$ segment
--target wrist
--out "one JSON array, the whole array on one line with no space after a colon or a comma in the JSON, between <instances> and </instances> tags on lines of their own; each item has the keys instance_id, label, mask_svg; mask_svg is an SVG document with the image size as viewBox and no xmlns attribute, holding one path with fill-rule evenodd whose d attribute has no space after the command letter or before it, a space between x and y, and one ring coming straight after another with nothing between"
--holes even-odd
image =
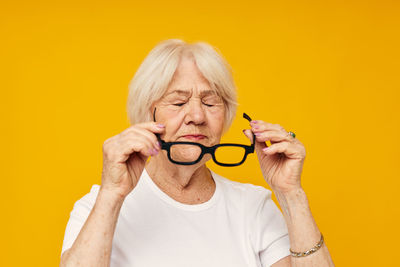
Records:
<instances>
[{"instance_id":1,"label":"wrist","mask_svg":"<svg viewBox=\"0 0 400 267\"><path fill-rule=\"evenodd\" d=\"M320 240L321 236L320 232L311 213L308 199L303 188L299 187L299 188L284 192L274 192L281 207L288 228L292 249L295 251L305 251L314 245Z\"/></svg>"},{"instance_id":2,"label":"wrist","mask_svg":"<svg viewBox=\"0 0 400 267\"><path fill-rule=\"evenodd\" d=\"M303 200L306 196L304 189L300 186L287 190L279 190L272 188L273 191L278 198L278 196L288 201L295 201L299 199L299 198L303 198Z\"/></svg>"},{"instance_id":3,"label":"wrist","mask_svg":"<svg viewBox=\"0 0 400 267\"><path fill-rule=\"evenodd\" d=\"M302 187L301 189L301 187L288 191L283 192L279 191L274 191L274 193L282 209L283 214L284 214L287 221L287 223L289 223L294 219L296 218L299 211L309 210L309 206L308 199L305 192Z\"/></svg>"},{"instance_id":4,"label":"wrist","mask_svg":"<svg viewBox=\"0 0 400 267\"><path fill-rule=\"evenodd\" d=\"M105 187L101 186L99 191L98 198L101 201L103 201L110 204L121 204L124 202L126 195L124 195L120 193L113 190L111 190Z\"/></svg>"}]
</instances>

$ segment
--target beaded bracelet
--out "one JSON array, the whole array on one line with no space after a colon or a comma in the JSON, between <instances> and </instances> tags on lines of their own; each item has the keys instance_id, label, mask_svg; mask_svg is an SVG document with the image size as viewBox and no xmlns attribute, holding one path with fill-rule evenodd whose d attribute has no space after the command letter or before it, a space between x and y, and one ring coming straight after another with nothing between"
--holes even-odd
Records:
<instances>
[{"instance_id":1,"label":"beaded bracelet","mask_svg":"<svg viewBox=\"0 0 400 267\"><path fill-rule=\"evenodd\" d=\"M294 252L290 249L291 256L296 257L304 257L309 255L315 252L322 246L324 241L323 236L321 233L321 238L319 242L312 248L311 249L304 252Z\"/></svg>"}]
</instances>

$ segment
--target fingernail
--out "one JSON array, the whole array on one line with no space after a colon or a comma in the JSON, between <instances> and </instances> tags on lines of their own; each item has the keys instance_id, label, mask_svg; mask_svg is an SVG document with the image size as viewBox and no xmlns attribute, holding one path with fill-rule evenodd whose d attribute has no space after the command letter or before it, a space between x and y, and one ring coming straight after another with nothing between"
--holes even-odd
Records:
<instances>
[{"instance_id":1,"label":"fingernail","mask_svg":"<svg viewBox=\"0 0 400 267\"><path fill-rule=\"evenodd\" d=\"M154 149L153 150L154 154L152 155L157 155L158 154L158 150Z\"/></svg>"},{"instance_id":2,"label":"fingernail","mask_svg":"<svg viewBox=\"0 0 400 267\"><path fill-rule=\"evenodd\" d=\"M256 120L252 120L251 122L250 120L250 123L255 124L257 124L257 121Z\"/></svg>"},{"instance_id":3,"label":"fingernail","mask_svg":"<svg viewBox=\"0 0 400 267\"><path fill-rule=\"evenodd\" d=\"M269 149L269 148L270 147L266 147L261 150L266 151Z\"/></svg>"},{"instance_id":4,"label":"fingernail","mask_svg":"<svg viewBox=\"0 0 400 267\"><path fill-rule=\"evenodd\" d=\"M164 125L160 123L159 124L158 122L157 127L161 128L165 128L165 125Z\"/></svg>"},{"instance_id":5,"label":"fingernail","mask_svg":"<svg viewBox=\"0 0 400 267\"><path fill-rule=\"evenodd\" d=\"M160 141L157 141L155 142L156 148L161 148L161 146L159 142Z\"/></svg>"},{"instance_id":6,"label":"fingernail","mask_svg":"<svg viewBox=\"0 0 400 267\"><path fill-rule=\"evenodd\" d=\"M252 125L252 128L257 129L259 129L259 126L258 125L254 125L253 127Z\"/></svg>"},{"instance_id":7,"label":"fingernail","mask_svg":"<svg viewBox=\"0 0 400 267\"><path fill-rule=\"evenodd\" d=\"M254 133L255 136L260 136L262 134L260 133Z\"/></svg>"}]
</instances>

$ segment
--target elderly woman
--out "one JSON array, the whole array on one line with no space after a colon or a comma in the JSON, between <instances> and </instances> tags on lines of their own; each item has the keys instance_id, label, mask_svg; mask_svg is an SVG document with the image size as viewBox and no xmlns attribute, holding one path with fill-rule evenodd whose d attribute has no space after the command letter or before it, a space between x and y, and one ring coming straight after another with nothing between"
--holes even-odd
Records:
<instances>
[{"instance_id":1,"label":"elderly woman","mask_svg":"<svg viewBox=\"0 0 400 267\"><path fill-rule=\"evenodd\" d=\"M95 184L89 193L75 203L67 225L62 249L61 266L108 266L157 267L161 266L188 267L300 266L334 266L327 248L310 211L307 198L300 181L305 154L304 146L292 132L287 132L279 125L249 118L251 129L243 130L252 145L230 144L219 144L222 135L229 127L235 115L236 107L236 92L229 65L210 45L201 42L192 44L173 39L162 42L153 49L141 65L131 83L128 102L128 112L132 126L120 133L106 140L103 145L103 169L101 186ZM243 163L247 154L256 151L264 178L276 195L283 212L283 215L271 199L271 191L259 186L231 181L208 169L205 164L210 159L223 166L235 166Z\"/></svg>"}]
</instances>

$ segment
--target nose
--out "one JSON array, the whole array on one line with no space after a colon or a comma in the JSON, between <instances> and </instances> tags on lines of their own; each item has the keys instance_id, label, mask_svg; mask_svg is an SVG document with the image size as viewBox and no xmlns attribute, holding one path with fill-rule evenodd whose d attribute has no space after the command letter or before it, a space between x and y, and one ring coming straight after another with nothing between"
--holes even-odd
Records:
<instances>
[{"instance_id":1,"label":"nose","mask_svg":"<svg viewBox=\"0 0 400 267\"><path fill-rule=\"evenodd\" d=\"M193 101L189 101L189 105L186 106L185 123L185 124L189 124L192 123L196 125L201 125L205 124L206 119L204 107L203 103L199 100L191 100Z\"/></svg>"}]
</instances>

